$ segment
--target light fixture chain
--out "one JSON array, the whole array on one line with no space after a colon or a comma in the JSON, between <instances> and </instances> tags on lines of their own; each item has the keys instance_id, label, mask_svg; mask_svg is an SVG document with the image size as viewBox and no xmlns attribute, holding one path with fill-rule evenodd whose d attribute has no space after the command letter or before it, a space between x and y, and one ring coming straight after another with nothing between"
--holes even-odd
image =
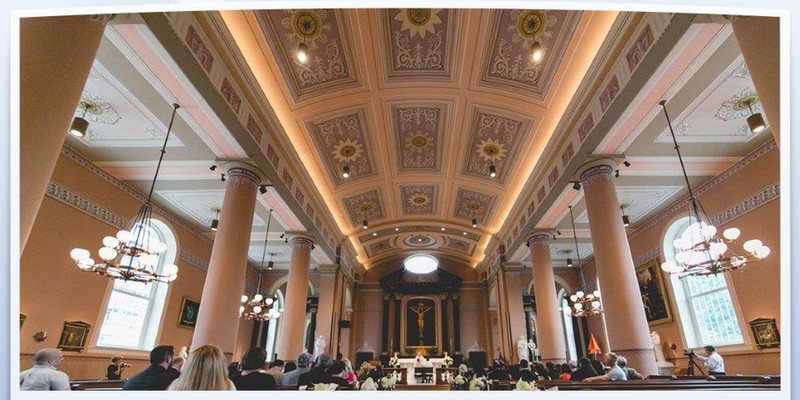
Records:
<instances>
[{"instance_id":1,"label":"light fixture chain","mask_svg":"<svg viewBox=\"0 0 800 400\"><path fill-rule=\"evenodd\" d=\"M578 245L576 229L574 221L574 218L572 209L572 205L568 206L570 214L571 220L571 224L573 231L573 235L576 251L577 258L579 263L579 269L582 269L582 263Z\"/></svg>"},{"instance_id":2,"label":"light fixture chain","mask_svg":"<svg viewBox=\"0 0 800 400\"><path fill-rule=\"evenodd\" d=\"M146 203L149 204L151 199L160 169L162 162L164 156L166 152L166 148L171 131L177 111L180 107L177 103L173 103L173 110L168 127L163 145L160 151L160 154L150 191L149 191Z\"/></svg>"},{"instance_id":3,"label":"light fixture chain","mask_svg":"<svg viewBox=\"0 0 800 400\"><path fill-rule=\"evenodd\" d=\"M668 112L666 108L666 100L661 100L659 104L661 105L665 116L667 120L668 125L674 145L674 149L676 150L682 170L689 194L689 197L692 204L695 215L699 223L701 221L696 200L691 187L685 167L677 140L671 122Z\"/></svg>"}]
</instances>

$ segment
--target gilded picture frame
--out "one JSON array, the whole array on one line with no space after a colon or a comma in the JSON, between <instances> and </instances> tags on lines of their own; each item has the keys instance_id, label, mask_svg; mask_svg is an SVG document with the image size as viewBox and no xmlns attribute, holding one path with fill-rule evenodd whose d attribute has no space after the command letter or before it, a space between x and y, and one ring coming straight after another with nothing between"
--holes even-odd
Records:
<instances>
[{"instance_id":1,"label":"gilded picture frame","mask_svg":"<svg viewBox=\"0 0 800 400\"><path fill-rule=\"evenodd\" d=\"M194 329L196 323L200 305L199 301L183 297L182 303L179 316L178 326L189 329Z\"/></svg>"},{"instance_id":2,"label":"gilded picture frame","mask_svg":"<svg viewBox=\"0 0 800 400\"><path fill-rule=\"evenodd\" d=\"M749 324L753 333L756 345L758 349L771 348L780 348L780 336L775 318L766 319L768 318L760 318L749 322Z\"/></svg>"},{"instance_id":3,"label":"gilded picture frame","mask_svg":"<svg viewBox=\"0 0 800 400\"><path fill-rule=\"evenodd\" d=\"M641 297L642 303L649 326L653 326L671 322L673 321L673 317L669 297L667 293L663 275L658 258L654 258L636 267L635 271Z\"/></svg>"},{"instance_id":4,"label":"gilded picture frame","mask_svg":"<svg viewBox=\"0 0 800 400\"><path fill-rule=\"evenodd\" d=\"M72 351L81 352L85 349L85 344L91 325L82 321L73 321L69 322L64 322L62 333L57 348L58 348L64 351Z\"/></svg>"}]
</instances>

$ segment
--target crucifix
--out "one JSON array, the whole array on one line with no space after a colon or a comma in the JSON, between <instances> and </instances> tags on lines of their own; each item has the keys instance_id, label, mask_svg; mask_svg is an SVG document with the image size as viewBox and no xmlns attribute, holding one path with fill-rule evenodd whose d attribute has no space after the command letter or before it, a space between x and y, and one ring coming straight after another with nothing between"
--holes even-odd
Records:
<instances>
[{"instance_id":1,"label":"crucifix","mask_svg":"<svg viewBox=\"0 0 800 400\"><path fill-rule=\"evenodd\" d=\"M420 346L424 345L424 334L423 336L424 328L424 314L431 310L432 306L425 307L424 303L419 302L416 307L409 308L416 313L418 317L417 321L418 327L418 336Z\"/></svg>"}]
</instances>

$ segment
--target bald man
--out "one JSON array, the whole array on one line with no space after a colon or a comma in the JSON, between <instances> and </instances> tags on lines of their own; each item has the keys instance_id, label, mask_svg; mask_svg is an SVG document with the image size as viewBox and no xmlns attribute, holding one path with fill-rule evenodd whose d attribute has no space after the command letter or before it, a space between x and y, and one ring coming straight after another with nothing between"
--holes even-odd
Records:
<instances>
[{"instance_id":1,"label":"bald man","mask_svg":"<svg viewBox=\"0 0 800 400\"><path fill-rule=\"evenodd\" d=\"M56 369L62 362L64 358L61 350L53 348L45 348L37 352L35 356L35 364L32 368L20 373L20 390L26 391L33 390L70 390L69 379L67 374Z\"/></svg>"}]
</instances>

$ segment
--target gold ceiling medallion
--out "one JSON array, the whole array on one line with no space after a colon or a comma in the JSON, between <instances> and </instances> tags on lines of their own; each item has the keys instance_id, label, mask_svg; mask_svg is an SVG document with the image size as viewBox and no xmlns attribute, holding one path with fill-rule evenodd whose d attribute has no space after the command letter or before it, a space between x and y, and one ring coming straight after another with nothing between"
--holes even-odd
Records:
<instances>
[{"instance_id":1,"label":"gold ceiling medallion","mask_svg":"<svg viewBox=\"0 0 800 400\"><path fill-rule=\"evenodd\" d=\"M504 157L507 151L502 143L491 138L480 141L482 142L477 145L477 148L478 155L487 161L492 161L500 159Z\"/></svg>"},{"instance_id":2,"label":"gold ceiling medallion","mask_svg":"<svg viewBox=\"0 0 800 400\"><path fill-rule=\"evenodd\" d=\"M362 203L359 208L360 212L365 214L369 213L374 210L374 205L375 204L370 201L369 201Z\"/></svg>"},{"instance_id":3,"label":"gold ceiling medallion","mask_svg":"<svg viewBox=\"0 0 800 400\"><path fill-rule=\"evenodd\" d=\"M96 115L103 115L103 108L91 100L87 99L81 99L79 102L79 108L83 109L88 113Z\"/></svg>"},{"instance_id":4,"label":"gold ceiling medallion","mask_svg":"<svg viewBox=\"0 0 800 400\"><path fill-rule=\"evenodd\" d=\"M427 33L435 34L435 30L434 25L443 23L438 14L443 9L425 9L402 9L395 15L394 20L402 22L400 31L408 31L411 38L417 35L424 39Z\"/></svg>"},{"instance_id":5,"label":"gold ceiling medallion","mask_svg":"<svg viewBox=\"0 0 800 400\"><path fill-rule=\"evenodd\" d=\"M473 212L477 212L481 207L480 203L474 201L470 201L466 203L466 205L467 209Z\"/></svg>"},{"instance_id":6,"label":"gold ceiling medallion","mask_svg":"<svg viewBox=\"0 0 800 400\"><path fill-rule=\"evenodd\" d=\"M547 20L544 11L538 10L531 10L521 13L517 19L517 24L516 24L518 33L523 37L532 39L542 31L545 21Z\"/></svg>"},{"instance_id":7,"label":"gold ceiling medallion","mask_svg":"<svg viewBox=\"0 0 800 400\"><path fill-rule=\"evenodd\" d=\"M744 111L749 109L749 107L754 106L760 102L758 95L754 93L740 99L734 103L732 108L734 112L739 112Z\"/></svg>"},{"instance_id":8,"label":"gold ceiling medallion","mask_svg":"<svg viewBox=\"0 0 800 400\"><path fill-rule=\"evenodd\" d=\"M363 152L363 145L356 140L349 139L345 139L347 140L340 141L335 147L332 153L335 159L340 162L351 162L359 158Z\"/></svg>"},{"instance_id":9,"label":"gold ceiling medallion","mask_svg":"<svg viewBox=\"0 0 800 400\"><path fill-rule=\"evenodd\" d=\"M419 26L423 26L429 21L431 14L431 9L407 9L406 11L408 20L415 25Z\"/></svg>"},{"instance_id":10,"label":"gold ceiling medallion","mask_svg":"<svg viewBox=\"0 0 800 400\"><path fill-rule=\"evenodd\" d=\"M430 200L428 196L424 194L414 194L409 200L409 204L416 207L420 207L424 206L428 204Z\"/></svg>"},{"instance_id":11,"label":"gold ceiling medallion","mask_svg":"<svg viewBox=\"0 0 800 400\"><path fill-rule=\"evenodd\" d=\"M410 137L406 139L407 147L411 150L417 152L424 152L428 150L431 146L434 139L426 132L418 131Z\"/></svg>"},{"instance_id":12,"label":"gold ceiling medallion","mask_svg":"<svg viewBox=\"0 0 800 400\"><path fill-rule=\"evenodd\" d=\"M292 26L295 32L300 36L308 40L312 39L319 33L320 21L318 16L306 10L296 12L292 17Z\"/></svg>"}]
</instances>

